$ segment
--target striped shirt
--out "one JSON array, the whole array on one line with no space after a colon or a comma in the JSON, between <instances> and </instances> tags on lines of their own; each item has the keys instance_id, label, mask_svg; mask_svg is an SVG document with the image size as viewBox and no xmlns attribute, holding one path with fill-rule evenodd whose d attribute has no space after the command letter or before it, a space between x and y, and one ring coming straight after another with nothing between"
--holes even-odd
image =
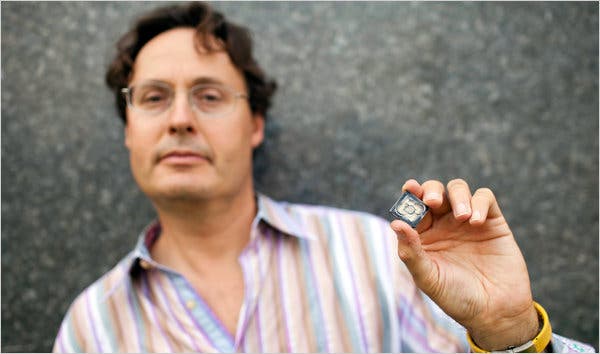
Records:
<instances>
[{"instance_id":1,"label":"striped shirt","mask_svg":"<svg viewBox=\"0 0 600 354\"><path fill-rule=\"evenodd\" d=\"M417 289L409 273L396 254L396 238L387 221L365 213L323 207L276 202L261 194L257 197L258 211L252 225L250 241L239 257L244 277L244 297L238 320L236 334L232 336L186 279L176 272L156 262L151 258L149 250L160 234L160 224L155 221L143 231L134 250L110 271L80 294L70 307L54 344L54 352L367 352L465 352L469 350L464 328L446 315L430 300ZM580 343L553 335L553 351L564 352L594 349Z\"/></svg>"}]
</instances>

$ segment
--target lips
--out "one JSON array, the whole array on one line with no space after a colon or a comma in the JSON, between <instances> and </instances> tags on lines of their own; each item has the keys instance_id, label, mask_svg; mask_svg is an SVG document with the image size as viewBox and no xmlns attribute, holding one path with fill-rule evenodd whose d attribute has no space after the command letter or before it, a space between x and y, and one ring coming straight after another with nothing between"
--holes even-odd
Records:
<instances>
[{"instance_id":1,"label":"lips","mask_svg":"<svg viewBox=\"0 0 600 354\"><path fill-rule=\"evenodd\" d=\"M194 164L202 162L210 162L210 159L206 156L200 153L194 151L182 150L174 150L166 153L160 156L159 161L160 163L179 164Z\"/></svg>"}]
</instances>

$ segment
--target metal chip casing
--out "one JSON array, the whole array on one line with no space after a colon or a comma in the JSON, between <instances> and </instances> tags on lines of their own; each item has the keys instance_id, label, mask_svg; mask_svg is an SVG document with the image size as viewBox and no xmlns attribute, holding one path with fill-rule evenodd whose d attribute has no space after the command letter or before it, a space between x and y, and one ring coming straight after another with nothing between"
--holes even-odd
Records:
<instances>
[{"instance_id":1,"label":"metal chip casing","mask_svg":"<svg viewBox=\"0 0 600 354\"><path fill-rule=\"evenodd\" d=\"M410 192L406 191L400 197L394 204L389 211L393 216L404 221L410 225L411 225L414 229L426 214L429 209L422 201Z\"/></svg>"}]
</instances>

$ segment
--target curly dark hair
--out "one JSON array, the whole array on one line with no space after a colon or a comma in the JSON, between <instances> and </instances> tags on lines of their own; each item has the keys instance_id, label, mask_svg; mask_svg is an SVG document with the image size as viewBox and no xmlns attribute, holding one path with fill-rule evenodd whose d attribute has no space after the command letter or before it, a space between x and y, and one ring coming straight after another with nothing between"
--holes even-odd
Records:
<instances>
[{"instance_id":1,"label":"curly dark hair","mask_svg":"<svg viewBox=\"0 0 600 354\"><path fill-rule=\"evenodd\" d=\"M105 79L108 86L114 92L118 113L125 124L127 123L126 112L126 101L120 90L127 86L132 76L133 67L136 57L144 45L159 34L172 29L182 27L188 27L195 28L196 46L200 46L208 51L225 50L236 67L243 73L249 94L249 101L252 112L265 115L271 104L271 98L277 88L276 81L268 79L254 58L252 52L252 40L248 29L226 20L223 14L212 9L208 4L200 2L194 2L188 4L174 5L158 8L139 18L132 28L120 38L116 45L117 53L108 68Z\"/></svg>"}]
</instances>

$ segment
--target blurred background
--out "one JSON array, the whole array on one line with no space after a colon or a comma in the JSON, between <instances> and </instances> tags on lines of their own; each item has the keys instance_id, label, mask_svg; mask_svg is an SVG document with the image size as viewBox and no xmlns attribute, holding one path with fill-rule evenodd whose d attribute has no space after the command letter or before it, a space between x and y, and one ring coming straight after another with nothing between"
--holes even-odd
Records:
<instances>
[{"instance_id":1,"label":"blurred background","mask_svg":"<svg viewBox=\"0 0 600 354\"><path fill-rule=\"evenodd\" d=\"M268 138L256 162L257 189L277 199L366 211L389 219L387 211L399 195L403 182L411 177L419 180L465 178L474 189L486 185L494 190L528 263L534 298L548 310L555 332L598 346L598 3L376 3L278 3L214 3L232 20L248 26L253 32L258 60L280 86L268 119ZM133 182L123 141L123 128L103 79L117 39L139 15L161 3L113 2L1 2L1 178L2 352L50 351L61 320L77 294L117 263L134 245L140 230L155 216L151 206Z\"/></svg>"}]
</instances>

